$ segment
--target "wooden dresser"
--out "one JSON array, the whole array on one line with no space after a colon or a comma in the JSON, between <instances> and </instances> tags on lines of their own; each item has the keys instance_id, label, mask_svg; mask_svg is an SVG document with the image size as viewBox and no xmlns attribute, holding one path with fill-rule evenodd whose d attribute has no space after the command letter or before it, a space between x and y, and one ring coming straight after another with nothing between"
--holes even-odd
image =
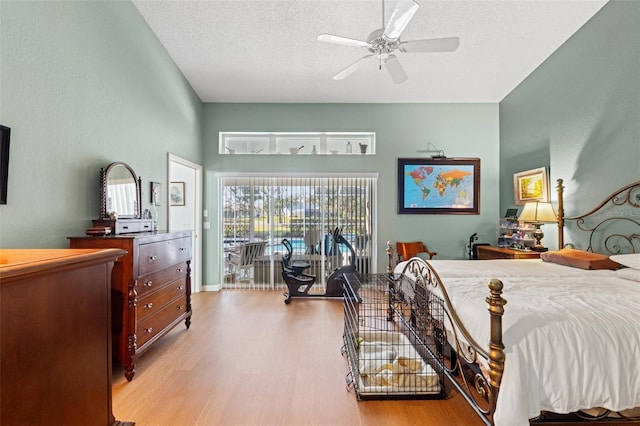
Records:
<instances>
[{"instance_id":1,"label":"wooden dresser","mask_svg":"<svg viewBox=\"0 0 640 426\"><path fill-rule=\"evenodd\" d=\"M171 232L159 232L132 234L123 234L111 236L69 237L71 248L120 248L129 252L115 263L111 284L112 291L113 343L114 356L123 366L127 380L132 380L135 373L135 363L137 358L174 327L184 320L188 329L190 325L192 312L190 299L191 295L190 266L192 241L191 231Z\"/></svg>"},{"instance_id":2,"label":"wooden dresser","mask_svg":"<svg viewBox=\"0 0 640 426\"><path fill-rule=\"evenodd\" d=\"M481 260L504 259L538 259L541 252L517 250L505 247L487 246L477 246L478 259Z\"/></svg>"},{"instance_id":3,"label":"wooden dresser","mask_svg":"<svg viewBox=\"0 0 640 426\"><path fill-rule=\"evenodd\" d=\"M12 250L2 249L0 253L0 312L1 316L0 355L0 425L76 425L80 426L129 425L134 423L116 421L112 411L112 371L110 289L111 272L115 260L126 252L118 250L23 249Z\"/></svg>"}]
</instances>

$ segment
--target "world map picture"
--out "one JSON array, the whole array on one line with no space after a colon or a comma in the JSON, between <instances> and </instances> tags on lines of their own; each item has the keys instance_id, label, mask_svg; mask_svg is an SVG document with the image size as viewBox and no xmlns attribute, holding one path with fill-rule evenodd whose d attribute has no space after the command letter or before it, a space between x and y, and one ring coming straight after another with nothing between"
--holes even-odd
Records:
<instances>
[{"instance_id":1,"label":"world map picture","mask_svg":"<svg viewBox=\"0 0 640 426\"><path fill-rule=\"evenodd\" d=\"M471 209L474 205L474 165L404 165L404 208L419 208Z\"/></svg>"}]
</instances>

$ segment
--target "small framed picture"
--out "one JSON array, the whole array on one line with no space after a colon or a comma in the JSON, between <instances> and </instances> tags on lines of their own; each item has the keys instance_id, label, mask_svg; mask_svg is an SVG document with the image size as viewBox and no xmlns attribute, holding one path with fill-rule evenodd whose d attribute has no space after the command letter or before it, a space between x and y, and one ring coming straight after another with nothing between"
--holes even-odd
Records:
<instances>
[{"instance_id":1,"label":"small framed picture","mask_svg":"<svg viewBox=\"0 0 640 426\"><path fill-rule=\"evenodd\" d=\"M170 189L169 193L170 195L170 206L185 206L185 182L170 182Z\"/></svg>"},{"instance_id":2,"label":"small framed picture","mask_svg":"<svg viewBox=\"0 0 640 426\"><path fill-rule=\"evenodd\" d=\"M523 205L527 202L532 201L548 202L549 200L548 179L546 167L542 167L513 174L514 196L516 205Z\"/></svg>"},{"instance_id":3,"label":"small framed picture","mask_svg":"<svg viewBox=\"0 0 640 426\"><path fill-rule=\"evenodd\" d=\"M160 204L160 200L161 184L157 182L150 182L150 203L155 206L159 206Z\"/></svg>"}]
</instances>

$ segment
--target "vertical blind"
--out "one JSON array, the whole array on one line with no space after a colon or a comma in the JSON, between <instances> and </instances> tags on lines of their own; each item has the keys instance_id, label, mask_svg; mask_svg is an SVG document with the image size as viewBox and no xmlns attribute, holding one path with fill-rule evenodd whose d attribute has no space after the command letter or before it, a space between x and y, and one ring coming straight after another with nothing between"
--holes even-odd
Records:
<instances>
[{"instance_id":1,"label":"vertical blind","mask_svg":"<svg viewBox=\"0 0 640 426\"><path fill-rule=\"evenodd\" d=\"M375 232L374 222L376 178L368 176L348 176L328 177L287 175L283 176L244 176L222 177L222 195L221 212L225 261L223 288L277 289L285 287L281 274L281 255L287 252L281 242L285 238L291 242L293 249L293 259L306 261L312 266L304 272L316 276L315 290L323 291L327 276L336 268L355 261L359 272L367 273L373 267ZM239 259L243 244L259 241L267 242L263 253L256 255L254 259ZM338 228L355 250L356 259L351 259L351 253L347 246L333 244L332 233Z\"/></svg>"}]
</instances>

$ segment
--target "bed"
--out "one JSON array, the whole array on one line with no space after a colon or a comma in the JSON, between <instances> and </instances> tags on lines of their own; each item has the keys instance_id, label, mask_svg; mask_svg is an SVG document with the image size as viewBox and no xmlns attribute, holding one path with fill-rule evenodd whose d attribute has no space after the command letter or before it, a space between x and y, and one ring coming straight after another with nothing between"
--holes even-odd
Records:
<instances>
[{"instance_id":1,"label":"bed","mask_svg":"<svg viewBox=\"0 0 640 426\"><path fill-rule=\"evenodd\" d=\"M593 210L582 216L564 217L562 201L563 185L558 180L559 242L562 246L565 222L573 221L579 231L586 232L585 245L588 251L565 249L544 254L545 259L515 260L424 260L416 258L393 266L400 295L409 305L415 292L426 287L441 298L446 314L444 323L432 325L446 336L447 346L443 347L446 375L488 425L514 426L553 421L623 421L640 422L640 345L640 182L629 185L614 193ZM563 265L565 256L578 258L579 267ZM593 270L582 267L605 267ZM600 257L592 252L607 253Z\"/></svg>"}]
</instances>

